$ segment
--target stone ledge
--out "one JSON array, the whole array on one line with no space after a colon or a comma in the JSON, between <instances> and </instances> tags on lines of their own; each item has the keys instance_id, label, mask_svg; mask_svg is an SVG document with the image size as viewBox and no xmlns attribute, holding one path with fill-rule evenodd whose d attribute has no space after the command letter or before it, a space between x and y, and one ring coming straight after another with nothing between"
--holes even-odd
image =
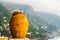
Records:
<instances>
[{"instance_id":1,"label":"stone ledge","mask_svg":"<svg viewBox=\"0 0 60 40\"><path fill-rule=\"evenodd\" d=\"M22 39L15 38L12 38L4 37L0 37L0 40L24 40L24 39L20 38ZM26 40L31 40L29 38L25 38L25 39Z\"/></svg>"}]
</instances>

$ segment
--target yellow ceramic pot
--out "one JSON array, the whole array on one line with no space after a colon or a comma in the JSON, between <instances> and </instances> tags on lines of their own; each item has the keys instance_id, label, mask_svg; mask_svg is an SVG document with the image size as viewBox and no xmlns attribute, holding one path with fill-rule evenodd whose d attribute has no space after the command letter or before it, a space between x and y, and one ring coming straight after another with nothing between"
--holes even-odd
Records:
<instances>
[{"instance_id":1,"label":"yellow ceramic pot","mask_svg":"<svg viewBox=\"0 0 60 40\"><path fill-rule=\"evenodd\" d=\"M18 10L16 10L12 12L12 16L10 20L10 28L11 34L13 38L24 38L25 37L28 30L28 20L25 14L22 12Z\"/></svg>"}]
</instances>

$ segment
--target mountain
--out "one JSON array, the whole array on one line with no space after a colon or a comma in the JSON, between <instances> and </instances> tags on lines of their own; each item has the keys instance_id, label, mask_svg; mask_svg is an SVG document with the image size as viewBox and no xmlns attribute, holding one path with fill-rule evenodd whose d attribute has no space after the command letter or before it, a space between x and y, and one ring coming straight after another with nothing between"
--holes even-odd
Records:
<instances>
[{"instance_id":1,"label":"mountain","mask_svg":"<svg viewBox=\"0 0 60 40\"><path fill-rule=\"evenodd\" d=\"M60 17L54 14L51 13L47 13L47 12L37 12L33 10L33 8L30 6L25 4L14 4L14 3L8 3L8 2L0 2L1 5L0 7L0 11L3 11L4 13L3 14L0 12L0 15L3 15L1 17L6 15L6 17L9 17L7 19L8 23L11 15L10 15L10 13L12 10L15 10L18 9L24 11L25 14L26 14L26 16L28 17L29 23L30 25L29 25L29 31L27 31L31 33L30 35L27 35L28 37L30 37L30 35L31 35L32 38L41 37L42 38L48 36L48 35L45 35L45 33L47 34L48 33L49 35L51 35L51 36L53 35L54 36L58 35L60 32L59 31L60 30ZM1 8L5 9L5 11L4 10L1 10ZM0 23L1 25L2 23ZM4 7L6 7L4 8ZM3 20L2 18L1 18ZM55 34L57 34L55 35ZM2 7L1 7L2 6ZM5 8L6 8L6 9ZM6 23L5 24L6 24ZM59 30L58 30L59 29Z\"/></svg>"}]
</instances>

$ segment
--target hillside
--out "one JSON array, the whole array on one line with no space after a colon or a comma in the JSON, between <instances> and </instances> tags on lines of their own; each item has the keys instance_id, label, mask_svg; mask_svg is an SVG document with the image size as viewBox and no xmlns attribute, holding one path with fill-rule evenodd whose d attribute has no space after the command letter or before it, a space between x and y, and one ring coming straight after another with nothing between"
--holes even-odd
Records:
<instances>
[{"instance_id":1,"label":"hillside","mask_svg":"<svg viewBox=\"0 0 60 40\"><path fill-rule=\"evenodd\" d=\"M59 30L60 30L60 17L56 15L50 13L46 13L46 12L37 12L33 10L33 8L30 6L29 5L25 5L25 4L14 4L14 3L6 3L6 2L0 2L1 3L1 6L0 6L0 11L3 11L4 13L2 13L0 12L1 17L3 16L3 17L6 16L6 17L9 17L7 18L7 22L5 24L9 22L9 19L11 15L10 15L10 11L14 10L14 9L18 9L24 11L25 14L26 14L29 20L30 25L29 25L29 31L27 31L33 34L27 35L28 37L30 37L30 35L31 35L32 38L36 38L36 37L39 38L40 37L40 38L43 38L47 36L50 37L50 36L46 35L48 33L50 35L53 37L57 35L60 34ZM4 11L4 9L7 11ZM4 20L1 18L1 20ZM2 23L0 23L1 25ZM6 7L4 8L4 7ZM47 33L45 34L45 33ZM3 6L2 6L3 5ZM2 6L2 7L1 7ZM2 9L3 8L3 9ZM5 8L6 8L6 9ZM2 10L1 10L2 9ZM2 25L3 26L3 25ZM5 30L6 30L6 29ZM9 30L8 30L9 31ZM3 34L2 34L3 35ZM6 36L6 35L5 36ZM53 35L53 36L52 35Z\"/></svg>"}]
</instances>

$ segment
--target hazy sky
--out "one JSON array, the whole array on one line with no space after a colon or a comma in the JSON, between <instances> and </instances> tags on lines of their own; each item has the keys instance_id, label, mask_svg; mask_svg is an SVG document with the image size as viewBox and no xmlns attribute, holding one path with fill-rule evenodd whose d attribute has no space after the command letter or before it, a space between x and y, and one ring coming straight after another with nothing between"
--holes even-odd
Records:
<instances>
[{"instance_id":1,"label":"hazy sky","mask_svg":"<svg viewBox=\"0 0 60 40\"><path fill-rule=\"evenodd\" d=\"M0 0L1 1L14 2L14 3L25 4L31 5L35 11L37 11L48 12L56 14L60 16L60 0Z\"/></svg>"}]
</instances>

